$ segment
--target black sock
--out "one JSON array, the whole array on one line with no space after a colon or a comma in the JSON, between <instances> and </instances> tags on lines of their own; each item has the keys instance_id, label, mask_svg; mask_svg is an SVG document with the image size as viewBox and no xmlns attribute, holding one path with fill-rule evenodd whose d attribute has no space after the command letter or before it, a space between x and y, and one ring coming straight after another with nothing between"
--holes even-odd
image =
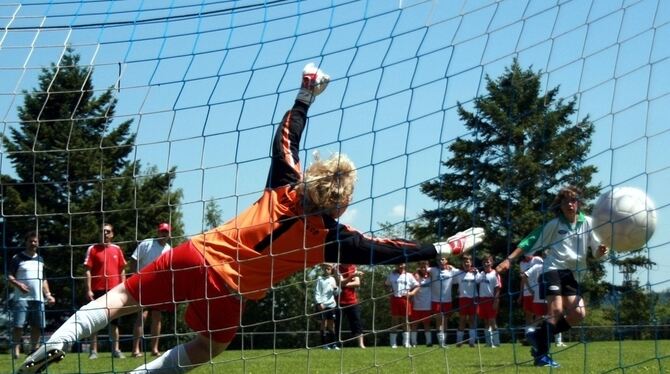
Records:
<instances>
[{"instance_id":1,"label":"black sock","mask_svg":"<svg viewBox=\"0 0 670 374\"><path fill-rule=\"evenodd\" d=\"M554 340L553 339L555 329L554 325L546 321L544 321L540 330L537 336L538 355L543 355L548 353L549 349L550 339Z\"/></svg>"},{"instance_id":2,"label":"black sock","mask_svg":"<svg viewBox=\"0 0 670 374\"><path fill-rule=\"evenodd\" d=\"M561 317L562 318L557 321L554 331L554 335L568 330L571 329L571 326L565 318L566 317Z\"/></svg>"}]
</instances>

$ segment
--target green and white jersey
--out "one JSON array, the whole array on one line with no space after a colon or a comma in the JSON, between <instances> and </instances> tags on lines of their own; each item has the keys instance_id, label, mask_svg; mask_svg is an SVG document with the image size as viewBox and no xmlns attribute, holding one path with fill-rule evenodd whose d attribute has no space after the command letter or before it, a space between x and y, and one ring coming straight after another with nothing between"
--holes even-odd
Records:
<instances>
[{"instance_id":1,"label":"green and white jersey","mask_svg":"<svg viewBox=\"0 0 670 374\"><path fill-rule=\"evenodd\" d=\"M525 254L531 254L539 250L544 250L545 255L543 271L567 269L572 270L576 280L580 282L587 268L587 249L591 249L592 255L597 256L597 252L600 242L592 229L592 219L580 212L574 225L568 222L562 214L536 229L519 243L518 247L523 249Z\"/></svg>"}]
</instances>

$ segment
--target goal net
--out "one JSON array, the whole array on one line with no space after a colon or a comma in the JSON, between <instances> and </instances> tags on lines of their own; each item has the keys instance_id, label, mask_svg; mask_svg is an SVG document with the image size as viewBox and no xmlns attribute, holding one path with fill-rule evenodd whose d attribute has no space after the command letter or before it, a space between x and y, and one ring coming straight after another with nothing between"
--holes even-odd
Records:
<instances>
[{"instance_id":1,"label":"goal net","mask_svg":"<svg viewBox=\"0 0 670 374\"><path fill-rule=\"evenodd\" d=\"M670 231L664 219L670 202L670 159L663 149L670 141L670 2L661 0L592 1L572 0L460 0L332 1L262 0L108 1L31 0L0 4L0 111L3 255L6 275L11 257L22 250L25 232L39 231L42 254L56 304L47 308L46 337L86 301L84 257L88 246L101 240L101 224L108 222L115 226L115 241L129 258L141 240L156 237L155 227L162 222L171 223L173 246L236 216L258 199L265 185L275 127L295 99L303 66L312 61L333 79L309 111L309 123L300 145L300 159L307 166L316 150L323 156L344 152L357 164L358 180L352 204L339 221L375 237L411 237L428 216L450 202L428 196L424 186L454 171L443 164L453 156L451 145L461 139L477 139L481 134L465 126L461 111L477 112L476 98L490 95L489 86L516 64L538 75L541 95L558 88L556 99L575 104L570 123L589 122L594 126L584 164L596 167L589 184L603 191L622 185L638 187L654 199L659 219L655 234L642 250L634 253L613 253L600 269L587 320L563 336L568 347L555 350L571 370L590 372L664 368L669 354L667 296ZM310 267L275 286L264 300L249 303L237 335L228 351L200 367L197 372L322 372L388 372L393 371L486 372L501 370L516 372L534 364L523 341L524 320L520 308L518 267L503 275L498 327L502 344L498 352L486 346L480 320L476 347L455 350L458 309L449 317L445 350L433 334L433 346L428 348L421 327L417 347L391 349L389 335L405 327L392 324L384 282L392 267L361 266L361 286L358 290L366 349L362 351L345 318L343 331L335 334L337 349L321 342L313 292L320 270ZM55 372L125 372L151 356L119 360L108 353L100 363L89 361L84 353L68 355ZM181 304L174 313L164 313L161 351L191 338ZM121 350L131 352L133 317L121 320ZM439 226L416 240L445 240L454 227ZM498 262L514 249L520 237L510 237L504 248L493 248ZM12 287L6 286L2 296L9 325ZM506 217L497 217L498 237L506 237ZM150 338L148 321L142 346L147 351ZM469 189L477 189L477 175L472 175ZM14 367L24 360L10 357L9 366ZM85 353L87 340L73 349ZM110 350L103 337L100 351ZM462 225L487 225L473 220Z\"/></svg>"}]
</instances>

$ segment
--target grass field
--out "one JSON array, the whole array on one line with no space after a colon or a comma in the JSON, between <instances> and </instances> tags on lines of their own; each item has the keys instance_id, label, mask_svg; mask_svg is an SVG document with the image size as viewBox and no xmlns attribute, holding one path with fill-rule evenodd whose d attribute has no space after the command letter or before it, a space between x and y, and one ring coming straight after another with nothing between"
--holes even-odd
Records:
<instances>
[{"instance_id":1,"label":"grass field","mask_svg":"<svg viewBox=\"0 0 670 374\"><path fill-rule=\"evenodd\" d=\"M579 373L670 373L670 341L651 341L596 342L587 344L571 344L560 350L554 349L554 359L563 366L559 369L537 368L532 366L528 348L520 345L504 344L501 348L493 349L482 346L473 348L467 347L458 348L451 346L446 349L421 347L409 349L382 347L363 350L356 348L345 348L339 351L318 349L229 351L217 357L210 363L190 372L194 374L215 373L286 373L290 374L307 373L319 374L332 373L481 373L537 373L546 372ZM122 373L140 365L145 358L111 359L110 354L101 353L99 360L89 360L86 354L71 353L63 361L49 367L48 373ZM12 373L14 365L9 354L5 354L0 357L0 372Z\"/></svg>"}]
</instances>

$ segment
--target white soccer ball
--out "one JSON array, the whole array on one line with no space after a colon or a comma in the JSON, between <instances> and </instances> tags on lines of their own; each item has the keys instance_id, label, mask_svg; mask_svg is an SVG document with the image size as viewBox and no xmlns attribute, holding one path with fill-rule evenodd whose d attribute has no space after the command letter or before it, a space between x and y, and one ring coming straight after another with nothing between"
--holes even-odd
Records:
<instances>
[{"instance_id":1,"label":"white soccer ball","mask_svg":"<svg viewBox=\"0 0 670 374\"><path fill-rule=\"evenodd\" d=\"M595 203L592 213L594 230L604 245L616 251L626 251L639 249L643 247L653 234L656 227L657 217L654 203L643 191L632 187L617 187L612 190L601 195Z\"/></svg>"}]
</instances>

